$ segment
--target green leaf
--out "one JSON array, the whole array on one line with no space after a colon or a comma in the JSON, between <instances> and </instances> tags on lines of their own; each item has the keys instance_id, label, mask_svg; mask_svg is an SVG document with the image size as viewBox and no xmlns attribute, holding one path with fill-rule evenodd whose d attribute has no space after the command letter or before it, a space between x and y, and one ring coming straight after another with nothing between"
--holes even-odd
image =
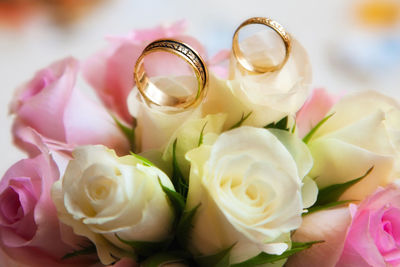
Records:
<instances>
[{"instance_id":1,"label":"green leaf","mask_svg":"<svg viewBox=\"0 0 400 267\"><path fill-rule=\"evenodd\" d=\"M210 266L219 267L229 267L230 265L230 253L235 244L215 254L207 256L203 256L195 258L195 260L200 267L206 267Z\"/></svg>"},{"instance_id":2,"label":"green leaf","mask_svg":"<svg viewBox=\"0 0 400 267\"><path fill-rule=\"evenodd\" d=\"M196 212L200 205L200 204L190 210L186 211L183 212L182 217L181 217L177 226L176 233L176 237L178 242L180 246L184 248L187 247L188 242L190 238L190 233L192 229L193 225L193 220Z\"/></svg>"},{"instance_id":3,"label":"green leaf","mask_svg":"<svg viewBox=\"0 0 400 267\"><path fill-rule=\"evenodd\" d=\"M160 186L161 186L164 192L167 196L174 210L176 219L180 218L184 210L185 206L185 201L184 197L180 194L170 189L162 184L160 178L159 180Z\"/></svg>"},{"instance_id":4,"label":"green leaf","mask_svg":"<svg viewBox=\"0 0 400 267\"><path fill-rule=\"evenodd\" d=\"M73 251L64 255L61 259L64 260L84 255L96 254L97 253L96 246L92 243L88 246L82 246L82 249L76 250Z\"/></svg>"},{"instance_id":5,"label":"green leaf","mask_svg":"<svg viewBox=\"0 0 400 267\"><path fill-rule=\"evenodd\" d=\"M341 184L335 184L319 190L317 199L314 205L308 209L308 212L303 214L303 216L307 216L309 214L323 210L350 203L353 200L346 200L340 201L338 200L344 192L348 189L353 185L357 183L370 174L374 167L370 167L364 175L360 177Z\"/></svg>"},{"instance_id":6,"label":"green leaf","mask_svg":"<svg viewBox=\"0 0 400 267\"><path fill-rule=\"evenodd\" d=\"M209 121L207 121L202 128L201 132L200 133L198 144L198 148L199 147L201 146L203 142L204 132L206 126L208 122Z\"/></svg>"},{"instance_id":7,"label":"green leaf","mask_svg":"<svg viewBox=\"0 0 400 267\"><path fill-rule=\"evenodd\" d=\"M154 166L152 167L156 166L150 161L146 158L137 154L136 154L131 151L130 150L130 154L135 157L141 161L142 161L143 165L148 166Z\"/></svg>"},{"instance_id":8,"label":"green leaf","mask_svg":"<svg viewBox=\"0 0 400 267\"><path fill-rule=\"evenodd\" d=\"M172 251L174 252L170 252L158 253L153 255L147 258L145 261L141 262L141 266L146 267L157 267L162 266L165 264L170 263L185 262L185 259L189 256L184 252L178 251L176 252Z\"/></svg>"},{"instance_id":9,"label":"green leaf","mask_svg":"<svg viewBox=\"0 0 400 267\"><path fill-rule=\"evenodd\" d=\"M180 169L178 162L177 163L176 152L177 140L176 138L173 144L172 155L172 167L173 171L172 178L171 180L177 192L180 193L186 200L186 198L188 191L188 183L184 177Z\"/></svg>"},{"instance_id":10,"label":"green leaf","mask_svg":"<svg viewBox=\"0 0 400 267\"><path fill-rule=\"evenodd\" d=\"M288 115L277 122L273 122L263 127L266 129L272 128L274 129L278 129L282 130L289 131L288 122Z\"/></svg>"},{"instance_id":11,"label":"green leaf","mask_svg":"<svg viewBox=\"0 0 400 267\"><path fill-rule=\"evenodd\" d=\"M276 255L268 254L264 252L262 252L256 256L243 262L231 265L233 267L252 267L263 264L270 263L274 263L280 260L286 259L290 256L295 254L301 251L309 248L313 245L315 244L325 242L323 241L313 241L311 242L302 243L294 242L292 244L292 248L286 251L280 255Z\"/></svg>"},{"instance_id":12,"label":"green leaf","mask_svg":"<svg viewBox=\"0 0 400 267\"><path fill-rule=\"evenodd\" d=\"M323 206L333 202L336 202L345 191L353 185L360 181L368 175L370 174L374 167L371 167L364 175L360 177L341 184L335 184L319 190L318 196L316 201L312 208L318 207L319 206Z\"/></svg>"},{"instance_id":13,"label":"green leaf","mask_svg":"<svg viewBox=\"0 0 400 267\"><path fill-rule=\"evenodd\" d=\"M295 122L291 131L292 134L294 134L296 130L296 128L297 122Z\"/></svg>"},{"instance_id":14,"label":"green leaf","mask_svg":"<svg viewBox=\"0 0 400 267\"><path fill-rule=\"evenodd\" d=\"M128 241L121 238L116 234L115 235L119 241L130 246L134 249L136 254L142 257L148 257L156 253L164 250L168 247L171 242L171 238L164 241L158 242L138 241Z\"/></svg>"},{"instance_id":15,"label":"green leaf","mask_svg":"<svg viewBox=\"0 0 400 267\"><path fill-rule=\"evenodd\" d=\"M303 142L307 144L318 130L324 123L332 117L335 113L332 113L320 121L316 126L312 128L308 134L303 138Z\"/></svg>"},{"instance_id":16,"label":"green leaf","mask_svg":"<svg viewBox=\"0 0 400 267\"><path fill-rule=\"evenodd\" d=\"M349 200L344 200L342 201L337 201L333 202L323 205L317 206L313 206L310 208L308 208L308 212L307 213L303 213L303 216L306 216L312 213L327 209L343 205L347 204L353 201Z\"/></svg>"},{"instance_id":17,"label":"green leaf","mask_svg":"<svg viewBox=\"0 0 400 267\"><path fill-rule=\"evenodd\" d=\"M242 118L229 129L232 130L232 129L240 127L243 123L243 122L249 118L252 113L252 111L250 112L246 115L245 116L243 112L241 117Z\"/></svg>"},{"instance_id":18,"label":"green leaf","mask_svg":"<svg viewBox=\"0 0 400 267\"><path fill-rule=\"evenodd\" d=\"M127 126L120 121L113 115L111 115L118 127L126 137L128 140L130 144L131 151L135 151L135 130L132 126L131 128Z\"/></svg>"}]
</instances>

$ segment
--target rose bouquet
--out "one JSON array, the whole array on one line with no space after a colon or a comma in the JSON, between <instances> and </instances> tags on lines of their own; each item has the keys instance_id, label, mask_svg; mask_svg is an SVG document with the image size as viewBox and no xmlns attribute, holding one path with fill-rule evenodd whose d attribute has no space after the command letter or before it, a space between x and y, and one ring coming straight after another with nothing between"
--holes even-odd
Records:
<instances>
[{"instance_id":1,"label":"rose bouquet","mask_svg":"<svg viewBox=\"0 0 400 267\"><path fill-rule=\"evenodd\" d=\"M292 38L285 63L277 70L256 74L243 68L236 54L224 50L209 60L202 45L194 38L184 34L184 22L131 32L128 36L109 38L110 45L81 63L73 58L63 59L36 73L32 79L18 89L9 108L14 117L13 133L15 144L29 155L9 168L0 183L0 266L161 266L168 265L197 266L329 266L400 266L400 187L396 181L399 169L400 107L396 101L377 92L366 91L335 97L320 88L310 92L311 68L304 48ZM187 108L156 105L149 103L132 74L136 64L154 39L182 41L181 46L168 47L187 54L189 59L204 58L209 71L196 73L198 80L206 84L197 104ZM181 63L180 58L156 52L145 67L154 84L166 90L189 90L196 82L192 75L176 75L175 70ZM276 63L279 57L268 39L258 33L242 41L239 46L254 61ZM101 101L94 101L81 91L76 82L81 72ZM268 54L259 47L270 47ZM210 76L203 80L201 74Z\"/></svg>"}]
</instances>

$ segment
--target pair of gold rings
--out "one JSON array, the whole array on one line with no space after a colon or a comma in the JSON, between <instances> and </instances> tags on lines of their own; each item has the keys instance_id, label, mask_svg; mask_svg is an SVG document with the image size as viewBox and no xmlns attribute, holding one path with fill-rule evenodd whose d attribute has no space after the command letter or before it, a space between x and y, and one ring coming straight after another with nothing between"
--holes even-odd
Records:
<instances>
[{"instance_id":1,"label":"pair of gold rings","mask_svg":"<svg viewBox=\"0 0 400 267\"><path fill-rule=\"evenodd\" d=\"M186 44L177 40L169 39L162 39L153 42L146 46L136 63L134 73L134 78L138 89L146 102L159 106L166 106L180 108L187 108L195 106L202 100L206 90L208 79L208 73L206 65L204 61L201 57L193 48ZM243 22L236 30L233 37L232 47L232 51L241 68L252 74L258 74L276 71L282 68L286 63L289 57L291 49L291 40L290 36L280 24L268 18L260 17L254 17ZM151 53L160 51L167 52L178 56L187 62L193 69L197 79L197 90L195 94L184 97L177 97L166 94L158 87L151 83L144 67L144 58ZM253 65L244 55L243 51L240 50L238 38L239 31L244 27L251 24L260 24L272 28L282 39L285 46L285 56L283 60L280 64L274 66L262 67Z\"/></svg>"}]
</instances>

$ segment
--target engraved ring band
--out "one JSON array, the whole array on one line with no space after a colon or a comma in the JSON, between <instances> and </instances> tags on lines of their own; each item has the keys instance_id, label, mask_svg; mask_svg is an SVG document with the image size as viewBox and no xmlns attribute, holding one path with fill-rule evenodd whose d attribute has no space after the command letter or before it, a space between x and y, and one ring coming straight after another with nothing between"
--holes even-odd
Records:
<instances>
[{"instance_id":1,"label":"engraved ring band","mask_svg":"<svg viewBox=\"0 0 400 267\"><path fill-rule=\"evenodd\" d=\"M163 39L154 41L146 46L136 63L134 73L134 77L138 90L147 102L159 106L165 106L181 108L186 108L194 106L200 102L204 95L208 78L207 68L203 60L195 50L185 43L171 39ZM149 54L155 52L159 52L161 51L170 53L180 57L188 63L193 69L197 79L197 91L195 94L183 97L177 97L169 95L164 92L152 83L149 80L144 67L144 57Z\"/></svg>"},{"instance_id":2,"label":"engraved ring band","mask_svg":"<svg viewBox=\"0 0 400 267\"><path fill-rule=\"evenodd\" d=\"M260 17L255 17L246 20L237 28L233 36L232 48L233 54L241 66L243 68L249 72L254 74L258 74L280 70L286 63L289 57L291 49L291 37L280 24L275 21L268 18ZM285 56L283 60L280 64L272 66L263 67L255 66L248 61L245 57L239 46L238 37L239 31L244 27L251 24L260 24L269 27L279 34L283 41L285 46Z\"/></svg>"}]
</instances>

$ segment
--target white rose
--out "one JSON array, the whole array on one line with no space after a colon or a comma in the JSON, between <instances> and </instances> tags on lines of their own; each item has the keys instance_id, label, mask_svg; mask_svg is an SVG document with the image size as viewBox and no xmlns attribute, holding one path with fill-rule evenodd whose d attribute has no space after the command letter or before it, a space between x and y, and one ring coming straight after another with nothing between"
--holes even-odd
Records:
<instances>
[{"instance_id":1,"label":"white rose","mask_svg":"<svg viewBox=\"0 0 400 267\"><path fill-rule=\"evenodd\" d=\"M225 113L230 114L226 123L230 126L236 122L240 117L242 113L248 114L251 110L252 114L243 124L254 126L261 127L278 120L288 115L293 115L299 110L306 100L309 95L309 89L311 81L311 66L305 49L294 39L292 41L292 50L287 62L281 70L257 75L247 73L240 68L236 59L232 55L230 65L230 80L226 81L213 77L210 78L210 86L207 98L203 108L206 114L215 113ZM256 34L246 39L240 44L242 50L249 54L250 61L265 62L270 62L274 65L279 63L281 52L269 48L271 40L264 35ZM275 40L275 47L282 47L281 40Z\"/></svg>"},{"instance_id":2,"label":"white rose","mask_svg":"<svg viewBox=\"0 0 400 267\"><path fill-rule=\"evenodd\" d=\"M170 232L174 217L172 209L169 204L168 200L161 187L159 181L165 186L173 190L173 185L167 176L156 167L144 165L142 161L132 155L121 157L117 157L114 151L100 146L89 146L77 148L73 153L74 159L70 161L62 180L56 182L53 187L52 197L57 209L61 222L71 226L76 234L88 237L96 246L99 257L103 264L109 264L115 261L114 256L120 257L132 250L117 239L116 234L124 240L139 241L162 241Z\"/></svg>"},{"instance_id":3,"label":"white rose","mask_svg":"<svg viewBox=\"0 0 400 267\"><path fill-rule=\"evenodd\" d=\"M204 145L188 152L187 157L191 163L187 208L190 209L200 205L195 215L190 240L190 248L195 254L206 255L214 254L235 244L231 252L231 263L237 263L253 257L263 251L272 254L282 254L290 245L290 231L298 228L302 221L301 216L304 207L302 193L302 177L312 168L312 159L306 146L299 139L295 140L292 134L282 131L277 131L273 134L266 129L243 126L220 135L213 145ZM303 197L309 206L314 203L318 191L310 178L303 181L311 184L306 191L311 196ZM280 139L293 148L287 149ZM282 134L279 140L274 134Z\"/></svg>"},{"instance_id":4,"label":"white rose","mask_svg":"<svg viewBox=\"0 0 400 267\"><path fill-rule=\"evenodd\" d=\"M128 97L128 106L130 114L137 119L137 126L135 130L137 151L145 151L153 149L161 150L164 149L171 137L178 128L189 119L195 119L201 117L200 107L191 108L183 110L179 108L167 107L161 107L147 104L143 99L138 90L135 88ZM193 94L189 91L197 90L196 78L189 76L182 76L178 77L162 77L152 80L156 85L168 94L177 95L184 95Z\"/></svg>"},{"instance_id":5,"label":"white rose","mask_svg":"<svg viewBox=\"0 0 400 267\"><path fill-rule=\"evenodd\" d=\"M360 200L372 193L379 186L383 186L389 183L399 176L400 123L400 105L393 99L373 91L363 91L345 96L333 107L330 113L335 113L316 133L308 144L314 159L314 166L309 175L315 179L320 188L339 183L343 183L361 176L370 168L374 166L373 170L369 175L346 191L341 199Z\"/></svg>"},{"instance_id":6,"label":"white rose","mask_svg":"<svg viewBox=\"0 0 400 267\"><path fill-rule=\"evenodd\" d=\"M178 165L182 173L185 177L189 177L190 164L185 157L187 152L199 146L200 139L200 135L202 135L202 143L207 144L213 143L218 137L221 132L222 132L224 123L226 118L226 114L217 114L213 115L208 115L204 118L194 119L187 121L180 127L176 130L169 142L163 154L163 160L171 166L173 150L173 145L176 139L176 149L175 154Z\"/></svg>"}]
</instances>

